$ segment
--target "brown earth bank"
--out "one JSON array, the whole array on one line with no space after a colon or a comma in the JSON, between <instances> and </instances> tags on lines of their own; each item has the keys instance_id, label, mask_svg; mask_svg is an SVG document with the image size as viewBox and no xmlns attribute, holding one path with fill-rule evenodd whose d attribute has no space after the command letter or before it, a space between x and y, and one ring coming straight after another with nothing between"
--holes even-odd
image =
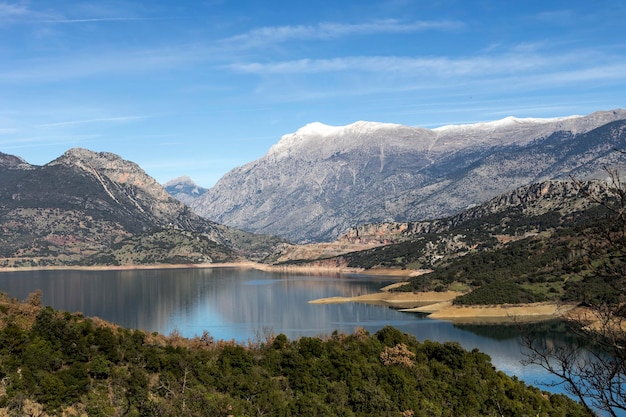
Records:
<instances>
[{"instance_id":1,"label":"brown earth bank","mask_svg":"<svg viewBox=\"0 0 626 417\"><path fill-rule=\"evenodd\" d=\"M564 304L547 302L523 304L486 305L484 306L463 306L453 305L451 300L422 307L402 310L408 312L414 312L429 313L429 317L435 319L451 321L455 323L463 323L468 322L475 323L480 322L491 323L540 321L563 317L575 308L576 304Z\"/></svg>"},{"instance_id":2,"label":"brown earth bank","mask_svg":"<svg viewBox=\"0 0 626 417\"><path fill-rule=\"evenodd\" d=\"M215 263L193 264L161 264L139 265L107 265L85 266L54 266L32 267L16 267L0 268L0 273L5 272L35 271L46 270L73 270L98 271L131 270L169 269L220 268L255 268L256 265L261 265L253 262L234 262L230 263Z\"/></svg>"},{"instance_id":3,"label":"brown earth bank","mask_svg":"<svg viewBox=\"0 0 626 417\"><path fill-rule=\"evenodd\" d=\"M403 312L428 314L430 318L449 321L456 323L486 323L497 324L518 322L541 321L562 317L576 308L575 304L539 303L512 305L456 306L451 303L461 293L452 291L444 292L395 293L383 292L352 297L333 297L314 300L308 302L314 304L325 304L355 302L381 305L396 308Z\"/></svg>"},{"instance_id":4,"label":"brown earth bank","mask_svg":"<svg viewBox=\"0 0 626 417\"><path fill-rule=\"evenodd\" d=\"M425 306L430 305L444 301L450 301L460 294L452 291L444 292L422 292L418 293L394 292L382 291L378 293L367 294L354 297L331 297L308 301L312 304L332 304L354 302L381 305L402 309L409 309L418 306Z\"/></svg>"},{"instance_id":5,"label":"brown earth bank","mask_svg":"<svg viewBox=\"0 0 626 417\"><path fill-rule=\"evenodd\" d=\"M26 267L0 267L0 272L11 272L45 270L82 270L91 271L124 270L165 269L237 268L257 269L262 271L275 272L318 273L349 274L354 274L399 277L415 276L425 272L421 271L396 269L374 269L366 270L362 268L352 268L340 266L319 264L311 265L274 265L258 263L250 261L241 261L240 262L218 263L181 264L106 265L84 266L48 266Z\"/></svg>"}]
</instances>

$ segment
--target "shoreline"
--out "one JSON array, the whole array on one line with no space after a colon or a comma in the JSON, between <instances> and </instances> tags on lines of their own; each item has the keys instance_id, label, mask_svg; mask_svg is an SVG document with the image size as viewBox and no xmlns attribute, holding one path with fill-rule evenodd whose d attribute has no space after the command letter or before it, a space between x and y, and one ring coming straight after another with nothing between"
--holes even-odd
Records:
<instances>
[{"instance_id":1,"label":"shoreline","mask_svg":"<svg viewBox=\"0 0 626 417\"><path fill-rule=\"evenodd\" d=\"M418 306L427 306L452 300L460 294L451 291L445 292L428 292L414 293L392 292L381 290L381 292L361 295L353 297L331 297L318 299L309 301L309 304L334 304L349 303L353 302L369 304L382 305L406 311L410 310Z\"/></svg>"},{"instance_id":2,"label":"shoreline","mask_svg":"<svg viewBox=\"0 0 626 417\"><path fill-rule=\"evenodd\" d=\"M535 322L544 321L564 317L578 306L575 304L562 304L555 302L546 302L523 304L479 305L466 306L460 305L453 305L451 301L435 304L424 307L401 310L407 312L417 312L429 314L430 318L449 321L457 324L466 323L498 323Z\"/></svg>"},{"instance_id":3,"label":"shoreline","mask_svg":"<svg viewBox=\"0 0 626 417\"><path fill-rule=\"evenodd\" d=\"M405 284L397 283L384 288L380 292L352 297L329 297L309 301L310 304L321 304L360 303L387 306L402 312L426 314L431 319L448 321L457 324L510 324L518 322L538 322L561 318L567 318L578 306L574 304L563 304L555 302L547 302L524 304L482 305L465 306L461 305L454 305L452 300L461 294L453 291L441 292L397 293L388 291L392 288Z\"/></svg>"},{"instance_id":4,"label":"shoreline","mask_svg":"<svg viewBox=\"0 0 626 417\"><path fill-rule=\"evenodd\" d=\"M13 272L44 271L49 270L64 271L62 270L73 271L105 271L128 270L145 270L168 269L192 269L215 268L255 268L256 263L252 262L230 262L228 263L214 263L192 264L161 264L139 265L106 265L84 266L46 266L26 267L4 268L0 268L0 273Z\"/></svg>"},{"instance_id":5,"label":"shoreline","mask_svg":"<svg viewBox=\"0 0 626 417\"><path fill-rule=\"evenodd\" d=\"M154 264L132 265L112 265L76 266L60 265L25 267L0 267L0 273L11 272L20 272L54 270L59 271L67 270L70 271L101 271L134 270L179 269L231 268L239 268L254 269L271 272L321 273L348 274L356 274L370 276L405 277L410 277L420 275L428 271L417 270L387 269L381 268L371 269L330 266L271 265L250 261L240 261L238 262L212 263L188 264Z\"/></svg>"}]
</instances>

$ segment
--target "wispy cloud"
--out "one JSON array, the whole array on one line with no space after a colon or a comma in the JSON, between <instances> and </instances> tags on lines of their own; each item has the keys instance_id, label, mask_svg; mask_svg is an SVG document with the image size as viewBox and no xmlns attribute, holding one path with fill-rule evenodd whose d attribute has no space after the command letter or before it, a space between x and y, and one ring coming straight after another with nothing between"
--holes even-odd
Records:
<instances>
[{"instance_id":1,"label":"wispy cloud","mask_svg":"<svg viewBox=\"0 0 626 417\"><path fill-rule=\"evenodd\" d=\"M544 11L536 15L535 19L541 22L552 24L556 24L560 25L567 24L574 24L578 21L579 17L573 10L565 9L558 10Z\"/></svg>"},{"instance_id":2,"label":"wispy cloud","mask_svg":"<svg viewBox=\"0 0 626 417\"><path fill-rule=\"evenodd\" d=\"M27 7L18 4L1 2L0 5L0 19L14 18L26 15L30 13Z\"/></svg>"},{"instance_id":3,"label":"wispy cloud","mask_svg":"<svg viewBox=\"0 0 626 417\"><path fill-rule=\"evenodd\" d=\"M31 22L44 19L51 19L59 16L58 15L39 10L34 10L30 8L24 3L18 3L0 2L0 23L14 23Z\"/></svg>"},{"instance_id":4,"label":"wispy cloud","mask_svg":"<svg viewBox=\"0 0 626 417\"><path fill-rule=\"evenodd\" d=\"M345 57L329 59L305 59L266 63L233 64L229 68L238 72L260 74L305 74L331 72L364 72L387 73L407 73L412 74L425 73L431 76L455 76L482 75L503 72L522 71L546 66L550 63L554 64L554 57L518 55L513 54L500 56L485 56L461 58L437 57L428 58L414 57L375 56L371 57Z\"/></svg>"},{"instance_id":5,"label":"wispy cloud","mask_svg":"<svg viewBox=\"0 0 626 417\"><path fill-rule=\"evenodd\" d=\"M522 45L501 53L483 53L479 55L462 57L444 56L427 57L361 56L326 59L308 59L272 62L259 62L234 64L229 67L232 71L260 76L255 93L277 101L292 102L318 101L335 97L376 96L420 92L430 94L435 92L462 91L466 94L528 93L561 88L579 89L605 85L626 85L626 57L608 50L589 49L569 50L559 53L548 45L543 48L537 45Z\"/></svg>"},{"instance_id":6,"label":"wispy cloud","mask_svg":"<svg viewBox=\"0 0 626 417\"><path fill-rule=\"evenodd\" d=\"M64 56L42 58L12 62L12 68L0 69L0 83L37 83L37 84L104 75L122 73L130 75L156 70L180 67L204 60L209 55L205 49L190 47L184 48L178 47L151 48L119 51L82 52Z\"/></svg>"},{"instance_id":7,"label":"wispy cloud","mask_svg":"<svg viewBox=\"0 0 626 417\"><path fill-rule=\"evenodd\" d=\"M14 134L14 133L18 132L18 129L14 128L0 128L0 135Z\"/></svg>"},{"instance_id":8,"label":"wispy cloud","mask_svg":"<svg viewBox=\"0 0 626 417\"><path fill-rule=\"evenodd\" d=\"M100 18L69 18L47 19L42 19L41 22L44 23L70 24L75 23L82 23L105 22L112 22L135 21L148 21L167 20L180 19L176 17L102 17Z\"/></svg>"},{"instance_id":9,"label":"wispy cloud","mask_svg":"<svg viewBox=\"0 0 626 417\"><path fill-rule=\"evenodd\" d=\"M486 53L474 56L458 57L439 56L431 57L359 56L324 59L303 59L286 61L241 63L233 64L228 67L235 72L265 76L291 76L320 74L355 75L359 74L363 76L370 74L388 78L393 77L406 80L420 78L426 83L436 80L455 80L461 83L474 80L492 81L496 77L500 79L514 79L527 81L548 80L558 84L603 80L626 80L626 58L622 55L595 49L575 50L559 53L552 50L543 50L537 45L523 45L511 48L508 52L493 54Z\"/></svg>"},{"instance_id":10,"label":"wispy cloud","mask_svg":"<svg viewBox=\"0 0 626 417\"><path fill-rule=\"evenodd\" d=\"M51 123L40 124L34 127L41 128L49 128L73 126L80 125L98 123L119 123L145 119L151 116L120 116L114 117L99 118L76 120L67 121Z\"/></svg>"},{"instance_id":11,"label":"wispy cloud","mask_svg":"<svg viewBox=\"0 0 626 417\"><path fill-rule=\"evenodd\" d=\"M9 23L42 24L72 24L87 23L136 21L159 20L168 20L179 19L179 17L173 16L164 16L160 17L148 16L137 16L131 11L123 9L117 10L97 10L97 8L91 8L92 12L80 16L80 9L77 13L77 7L65 11L58 9L29 8L25 3L16 3L0 2L0 22Z\"/></svg>"},{"instance_id":12,"label":"wispy cloud","mask_svg":"<svg viewBox=\"0 0 626 417\"><path fill-rule=\"evenodd\" d=\"M40 136L19 137L4 141L0 141L0 146L4 149L17 149L38 147L47 146L54 146L63 145L76 146L80 143L96 139L101 137L101 135L91 134L89 135Z\"/></svg>"},{"instance_id":13,"label":"wispy cloud","mask_svg":"<svg viewBox=\"0 0 626 417\"><path fill-rule=\"evenodd\" d=\"M354 24L326 22L315 25L276 26L259 28L222 40L227 43L235 43L245 46L254 46L285 42L295 40L316 40L332 39L344 36L367 35L388 33L393 34L418 32L432 30L456 30L465 26L462 22L450 20L402 22L395 19L386 19Z\"/></svg>"}]
</instances>

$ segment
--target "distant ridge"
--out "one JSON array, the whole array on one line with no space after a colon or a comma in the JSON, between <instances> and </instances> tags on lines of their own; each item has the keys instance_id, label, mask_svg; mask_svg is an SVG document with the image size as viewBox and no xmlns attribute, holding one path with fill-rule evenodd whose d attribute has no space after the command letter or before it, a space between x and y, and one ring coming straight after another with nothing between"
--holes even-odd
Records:
<instances>
[{"instance_id":1,"label":"distant ridge","mask_svg":"<svg viewBox=\"0 0 626 417\"><path fill-rule=\"evenodd\" d=\"M274 234L296 242L331 241L351 227L361 224L391 221L414 221L448 216L520 186L546 180L567 178L571 175L583 178L593 177L606 165L621 164L624 156L613 150L625 142L626 110L618 109L585 115L547 119L521 119L510 117L499 121L428 129L383 123L361 121L345 126L328 126L315 122L283 137L261 158L229 172L214 187L190 203L195 212L214 221L252 232Z\"/></svg>"},{"instance_id":2,"label":"distant ridge","mask_svg":"<svg viewBox=\"0 0 626 417\"><path fill-rule=\"evenodd\" d=\"M182 176L169 181L163 185L166 191L176 199L186 204L190 204L197 198L203 195L208 189L199 186L187 176Z\"/></svg>"}]
</instances>

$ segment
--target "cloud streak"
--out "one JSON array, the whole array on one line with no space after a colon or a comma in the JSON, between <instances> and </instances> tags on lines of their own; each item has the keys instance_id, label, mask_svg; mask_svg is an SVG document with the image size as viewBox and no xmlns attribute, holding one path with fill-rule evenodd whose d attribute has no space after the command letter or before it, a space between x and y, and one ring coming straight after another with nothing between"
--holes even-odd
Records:
<instances>
[{"instance_id":1,"label":"cloud streak","mask_svg":"<svg viewBox=\"0 0 626 417\"><path fill-rule=\"evenodd\" d=\"M451 20L425 21L417 21L406 23L401 22L395 19L386 19L354 24L325 22L314 25L275 26L258 28L223 40L224 43L237 44L241 46L256 46L280 43L296 40L327 40L347 36L412 33L433 30L443 31L458 30L465 26L463 22Z\"/></svg>"},{"instance_id":2,"label":"cloud streak","mask_svg":"<svg viewBox=\"0 0 626 417\"><path fill-rule=\"evenodd\" d=\"M386 73L406 73L410 74L423 73L439 76L456 76L488 74L503 72L509 72L532 69L546 66L550 62L554 63L554 59L540 56L510 55L490 57L484 56L464 58L434 57L430 58L412 57L379 56L365 57L345 57L329 59L305 59L268 63L258 63L234 64L230 66L233 71L256 74L307 74L331 72L363 72Z\"/></svg>"},{"instance_id":3,"label":"cloud streak","mask_svg":"<svg viewBox=\"0 0 626 417\"><path fill-rule=\"evenodd\" d=\"M128 13L124 10L109 12L111 15L105 16L71 17L72 12L62 11L48 11L41 9L32 9L23 4L0 2L0 22L10 23L35 24L74 24L85 23L146 21L171 20L179 19L179 17L172 16L162 17L130 16L123 16Z\"/></svg>"},{"instance_id":4,"label":"cloud streak","mask_svg":"<svg viewBox=\"0 0 626 417\"><path fill-rule=\"evenodd\" d=\"M235 72L258 76L259 80L255 93L261 96L272 97L274 101L297 102L316 101L339 97L374 96L421 92L429 94L440 94L452 90L466 94L527 93L551 90L557 88L585 89L609 84L626 86L626 57L611 53L609 47L606 52L595 49L578 50L555 53L552 49L543 51L539 48L514 48L505 53L460 57L443 56L435 57L356 56L327 59L306 59L287 61L233 64L228 68Z\"/></svg>"},{"instance_id":5,"label":"cloud streak","mask_svg":"<svg viewBox=\"0 0 626 417\"><path fill-rule=\"evenodd\" d=\"M5 19L18 17L26 15L30 13L28 9L21 5L6 3L2 2L0 5L0 19Z\"/></svg>"},{"instance_id":6,"label":"cloud streak","mask_svg":"<svg viewBox=\"0 0 626 417\"><path fill-rule=\"evenodd\" d=\"M240 63L230 65L229 69L235 72L265 76L320 74L327 73L371 73L413 76L425 76L431 79L457 77L482 78L492 75L507 75L520 76L536 74L561 72L565 74L580 73L578 77L599 79L604 78L626 78L626 74L620 73L621 68L626 64L626 59L599 54L595 51L577 51L560 54L550 53L523 53L515 52L495 55L481 55L465 57L407 57L385 56L357 56L326 59L303 59L287 61Z\"/></svg>"},{"instance_id":7,"label":"cloud streak","mask_svg":"<svg viewBox=\"0 0 626 417\"><path fill-rule=\"evenodd\" d=\"M179 46L169 48L141 49L135 50L76 53L59 57L45 57L21 61L13 61L13 68L8 68L0 71L0 83L29 83L38 84L121 73L129 75L158 70L183 67L206 59L207 51L201 48L183 48Z\"/></svg>"},{"instance_id":8,"label":"cloud streak","mask_svg":"<svg viewBox=\"0 0 626 417\"><path fill-rule=\"evenodd\" d=\"M49 128L64 127L81 125L97 123L120 123L139 120L145 119L150 116L120 116L116 117L97 118L89 119L75 120L60 122L40 124L34 127L41 128Z\"/></svg>"},{"instance_id":9,"label":"cloud streak","mask_svg":"<svg viewBox=\"0 0 626 417\"><path fill-rule=\"evenodd\" d=\"M180 19L176 17L103 17L101 18L73 18L45 19L39 21L43 23L62 24L84 23L105 22L113 22L136 21L148 21L169 20Z\"/></svg>"}]
</instances>

